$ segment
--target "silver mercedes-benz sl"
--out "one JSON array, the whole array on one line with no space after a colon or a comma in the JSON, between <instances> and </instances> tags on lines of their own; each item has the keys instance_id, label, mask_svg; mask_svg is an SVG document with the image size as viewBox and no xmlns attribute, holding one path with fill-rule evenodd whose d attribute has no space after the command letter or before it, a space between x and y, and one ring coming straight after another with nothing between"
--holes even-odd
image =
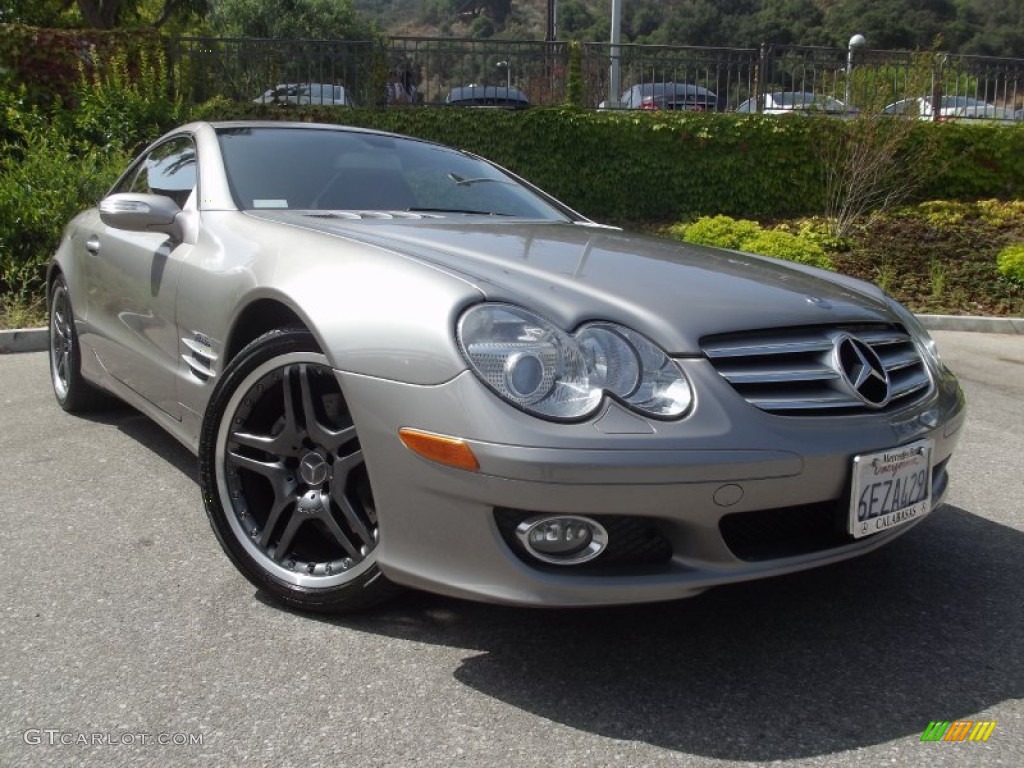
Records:
<instances>
[{"instance_id":1,"label":"silver mercedes-benz sl","mask_svg":"<svg viewBox=\"0 0 1024 768\"><path fill-rule=\"evenodd\" d=\"M166 134L142 153L99 204L69 222L49 270L50 366L55 397L66 411L85 411L111 393L149 415L198 455L201 492L212 527L227 556L253 584L287 605L309 610L346 611L379 602L402 586L515 605L576 606L664 600L694 595L710 587L828 564L871 551L908 530L941 503L965 406L960 386L913 315L871 284L791 263L638 235L595 224L513 174L476 156L412 138L339 126L255 122L189 124Z\"/></svg>"}]
</instances>

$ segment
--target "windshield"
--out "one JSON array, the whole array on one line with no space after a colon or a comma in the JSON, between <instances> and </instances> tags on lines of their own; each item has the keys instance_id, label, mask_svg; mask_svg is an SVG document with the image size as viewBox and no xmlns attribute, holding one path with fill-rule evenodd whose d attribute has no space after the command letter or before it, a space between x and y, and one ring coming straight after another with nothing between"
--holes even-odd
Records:
<instances>
[{"instance_id":1,"label":"windshield","mask_svg":"<svg viewBox=\"0 0 1024 768\"><path fill-rule=\"evenodd\" d=\"M521 217L534 219L563 220L574 218L568 209L528 188L493 165L460 152L414 139L324 128L234 127L221 129L218 133L226 173L237 206L245 211L254 209L432 211Z\"/></svg>"}]
</instances>

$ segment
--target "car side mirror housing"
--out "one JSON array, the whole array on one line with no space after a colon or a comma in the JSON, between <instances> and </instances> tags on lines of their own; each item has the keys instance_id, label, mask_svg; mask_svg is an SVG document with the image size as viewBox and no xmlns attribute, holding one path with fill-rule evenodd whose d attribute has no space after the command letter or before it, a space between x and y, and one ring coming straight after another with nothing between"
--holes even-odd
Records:
<instances>
[{"instance_id":1,"label":"car side mirror housing","mask_svg":"<svg viewBox=\"0 0 1024 768\"><path fill-rule=\"evenodd\" d=\"M172 198L163 195L136 193L115 193L103 199L99 206L101 220L110 227L131 231L164 233L179 241L183 238L182 210Z\"/></svg>"}]
</instances>

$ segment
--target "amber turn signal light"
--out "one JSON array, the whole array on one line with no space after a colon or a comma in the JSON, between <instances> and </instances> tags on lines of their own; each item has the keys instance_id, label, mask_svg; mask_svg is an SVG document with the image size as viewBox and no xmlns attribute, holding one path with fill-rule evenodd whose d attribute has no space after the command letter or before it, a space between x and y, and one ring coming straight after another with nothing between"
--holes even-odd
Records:
<instances>
[{"instance_id":1,"label":"amber turn signal light","mask_svg":"<svg viewBox=\"0 0 1024 768\"><path fill-rule=\"evenodd\" d=\"M435 462L465 470L474 471L479 470L479 463L468 444L461 439L444 436L409 428L401 428L398 434L404 445L418 455Z\"/></svg>"}]
</instances>

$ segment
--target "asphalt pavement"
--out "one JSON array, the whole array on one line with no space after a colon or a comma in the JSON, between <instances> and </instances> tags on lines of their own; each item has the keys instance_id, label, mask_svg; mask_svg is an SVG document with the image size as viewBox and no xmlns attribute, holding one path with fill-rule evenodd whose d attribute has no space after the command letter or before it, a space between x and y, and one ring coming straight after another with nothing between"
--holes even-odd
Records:
<instances>
[{"instance_id":1,"label":"asphalt pavement","mask_svg":"<svg viewBox=\"0 0 1024 768\"><path fill-rule=\"evenodd\" d=\"M136 412L121 407L87 418L67 416L55 404L48 383L46 353L0 355L0 766L544 766L713 766L774 764L790 766L1024 766L1024 335L936 332L942 355L960 376L971 408L952 470L949 503L896 542L856 561L787 577L722 588L686 601L628 608L548 611L486 606L413 592L374 612L352 617L320 618L291 613L266 602L223 557L201 509L193 456ZM929 721L996 721L987 742L921 742Z\"/></svg>"}]
</instances>

